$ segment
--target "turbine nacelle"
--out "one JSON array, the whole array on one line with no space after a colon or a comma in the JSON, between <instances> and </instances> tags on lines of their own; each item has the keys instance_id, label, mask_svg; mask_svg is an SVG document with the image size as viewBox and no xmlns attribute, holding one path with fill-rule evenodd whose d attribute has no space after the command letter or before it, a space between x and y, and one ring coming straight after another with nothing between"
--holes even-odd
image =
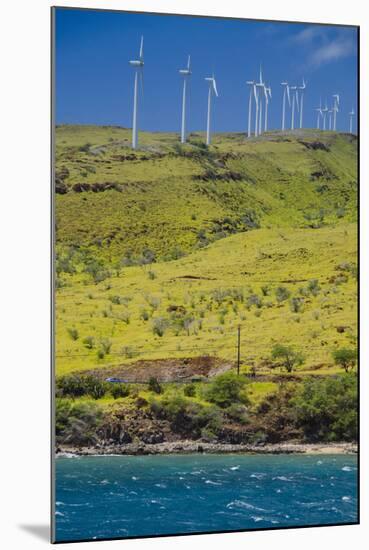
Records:
<instances>
[{"instance_id":1,"label":"turbine nacelle","mask_svg":"<svg viewBox=\"0 0 369 550\"><path fill-rule=\"evenodd\" d=\"M180 68L179 73L184 76L188 76L192 74L191 70L190 69L190 64L191 58L189 54L188 59L187 68L185 69L181 69Z\"/></svg>"},{"instance_id":2,"label":"turbine nacelle","mask_svg":"<svg viewBox=\"0 0 369 550\"><path fill-rule=\"evenodd\" d=\"M129 64L135 67L143 67L144 65L144 64L143 60L131 60L130 59Z\"/></svg>"},{"instance_id":3,"label":"turbine nacelle","mask_svg":"<svg viewBox=\"0 0 369 550\"><path fill-rule=\"evenodd\" d=\"M218 94L216 84L215 77L213 76L211 77L205 77L205 80L209 82L209 86L212 86L212 88L216 96L218 97Z\"/></svg>"}]
</instances>

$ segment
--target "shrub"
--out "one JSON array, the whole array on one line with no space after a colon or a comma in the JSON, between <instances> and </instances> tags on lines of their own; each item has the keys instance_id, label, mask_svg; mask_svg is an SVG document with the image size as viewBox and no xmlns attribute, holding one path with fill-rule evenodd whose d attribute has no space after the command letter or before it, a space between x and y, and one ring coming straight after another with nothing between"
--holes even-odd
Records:
<instances>
[{"instance_id":1,"label":"shrub","mask_svg":"<svg viewBox=\"0 0 369 550\"><path fill-rule=\"evenodd\" d=\"M290 296L290 291L285 287L279 286L281 287L277 287L275 292L277 301L280 302L287 300Z\"/></svg>"},{"instance_id":2,"label":"shrub","mask_svg":"<svg viewBox=\"0 0 369 550\"><path fill-rule=\"evenodd\" d=\"M241 391L247 383L246 379L232 372L226 372L215 377L204 390L205 399L223 408L228 407L234 403L241 403L248 404L248 398L243 392L241 396Z\"/></svg>"},{"instance_id":3,"label":"shrub","mask_svg":"<svg viewBox=\"0 0 369 550\"><path fill-rule=\"evenodd\" d=\"M84 346L88 349L92 349L94 347L95 343L94 338L91 336L86 336L83 340L83 342Z\"/></svg>"},{"instance_id":4,"label":"shrub","mask_svg":"<svg viewBox=\"0 0 369 550\"><path fill-rule=\"evenodd\" d=\"M148 389L153 392L157 394L161 394L163 391L163 389L156 377L150 377L148 384Z\"/></svg>"},{"instance_id":5,"label":"shrub","mask_svg":"<svg viewBox=\"0 0 369 550\"><path fill-rule=\"evenodd\" d=\"M97 432L103 418L103 413L101 409L93 403L85 402L79 402L75 403L69 400L61 399L56 399L55 419L56 437L56 443L64 443L74 445L88 445L96 443L98 440Z\"/></svg>"},{"instance_id":6,"label":"shrub","mask_svg":"<svg viewBox=\"0 0 369 550\"><path fill-rule=\"evenodd\" d=\"M163 317L159 317L154 319L152 323L152 327L153 333L161 337L163 336L168 326L168 320Z\"/></svg>"},{"instance_id":7,"label":"shrub","mask_svg":"<svg viewBox=\"0 0 369 550\"><path fill-rule=\"evenodd\" d=\"M151 270L149 271L148 272L148 277L151 281L152 280L156 279L157 276L155 272Z\"/></svg>"},{"instance_id":8,"label":"shrub","mask_svg":"<svg viewBox=\"0 0 369 550\"><path fill-rule=\"evenodd\" d=\"M357 350L355 349L342 348L337 350L333 351L332 355L335 363L345 369L346 374L350 369L352 370L356 364L357 360Z\"/></svg>"},{"instance_id":9,"label":"shrub","mask_svg":"<svg viewBox=\"0 0 369 550\"><path fill-rule=\"evenodd\" d=\"M130 318L131 316L128 310L124 310L124 311L120 313L119 317L125 324L129 324L130 322Z\"/></svg>"},{"instance_id":10,"label":"shrub","mask_svg":"<svg viewBox=\"0 0 369 550\"><path fill-rule=\"evenodd\" d=\"M225 412L230 419L235 421L241 424L245 424L248 423L247 410L247 408L243 405L234 403L227 408Z\"/></svg>"},{"instance_id":11,"label":"shrub","mask_svg":"<svg viewBox=\"0 0 369 550\"><path fill-rule=\"evenodd\" d=\"M100 344L102 351L103 349L104 354L108 355L110 353L111 349L112 343L109 339L105 338L100 340Z\"/></svg>"},{"instance_id":12,"label":"shrub","mask_svg":"<svg viewBox=\"0 0 369 550\"><path fill-rule=\"evenodd\" d=\"M145 320L143 321L147 321L150 317L150 316L147 310L145 309L141 309L140 315L140 319Z\"/></svg>"},{"instance_id":13,"label":"shrub","mask_svg":"<svg viewBox=\"0 0 369 550\"><path fill-rule=\"evenodd\" d=\"M304 298L294 297L290 300L290 307L292 312L296 313L300 312L304 303Z\"/></svg>"},{"instance_id":14,"label":"shrub","mask_svg":"<svg viewBox=\"0 0 369 550\"><path fill-rule=\"evenodd\" d=\"M265 285L261 287L261 289L263 296L268 296L270 291L270 287L267 285Z\"/></svg>"},{"instance_id":15,"label":"shrub","mask_svg":"<svg viewBox=\"0 0 369 550\"><path fill-rule=\"evenodd\" d=\"M56 379L56 395L59 397L80 397L85 395L89 395L95 399L98 399L104 396L106 391L106 384L95 377L90 375L67 375Z\"/></svg>"},{"instance_id":16,"label":"shrub","mask_svg":"<svg viewBox=\"0 0 369 550\"><path fill-rule=\"evenodd\" d=\"M109 295L109 299L113 304L117 305L121 304L121 297L118 295L111 295L110 297Z\"/></svg>"},{"instance_id":17,"label":"shrub","mask_svg":"<svg viewBox=\"0 0 369 550\"><path fill-rule=\"evenodd\" d=\"M160 403L157 400L151 401L150 407L152 412L159 418L168 420L171 424L171 428L174 432L194 438L201 438L201 433L204 428L210 429L214 435L221 428L222 416L219 410L215 407L194 402L183 396L176 394L169 394L163 397Z\"/></svg>"},{"instance_id":18,"label":"shrub","mask_svg":"<svg viewBox=\"0 0 369 550\"><path fill-rule=\"evenodd\" d=\"M128 385L123 383L113 383L110 389L110 392L113 398L115 399L127 397L130 393L130 389Z\"/></svg>"},{"instance_id":19,"label":"shrub","mask_svg":"<svg viewBox=\"0 0 369 550\"><path fill-rule=\"evenodd\" d=\"M317 279L313 279L309 281L307 286L308 290L312 295L317 296L320 290L320 287L319 282Z\"/></svg>"},{"instance_id":20,"label":"shrub","mask_svg":"<svg viewBox=\"0 0 369 550\"><path fill-rule=\"evenodd\" d=\"M278 344L273 347L271 356L273 360L279 359L282 363L288 373L291 373L295 366L301 365L305 361L302 355L294 351L291 347L279 344Z\"/></svg>"},{"instance_id":21,"label":"shrub","mask_svg":"<svg viewBox=\"0 0 369 550\"><path fill-rule=\"evenodd\" d=\"M184 386L184 390L183 391L185 396L190 397L194 397L196 394L196 385L192 383L191 383Z\"/></svg>"},{"instance_id":22,"label":"shrub","mask_svg":"<svg viewBox=\"0 0 369 550\"><path fill-rule=\"evenodd\" d=\"M297 396L290 402L295 408L295 412L297 425L302 427L305 437L312 441L349 441L356 440L357 436L357 377L353 374L341 375L336 378L308 379L303 382Z\"/></svg>"},{"instance_id":23,"label":"shrub","mask_svg":"<svg viewBox=\"0 0 369 550\"><path fill-rule=\"evenodd\" d=\"M76 341L79 337L79 333L77 329L75 328L68 328L67 330L69 335L72 340Z\"/></svg>"},{"instance_id":24,"label":"shrub","mask_svg":"<svg viewBox=\"0 0 369 550\"><path fill-rule=\"evenodd\" d=\"M256 294L252 294L248 296L247 301L247 306L250 307L254 305L258 308L261 308L262 306L262 301L260 297Z\"/></svg>"}]
</instances>

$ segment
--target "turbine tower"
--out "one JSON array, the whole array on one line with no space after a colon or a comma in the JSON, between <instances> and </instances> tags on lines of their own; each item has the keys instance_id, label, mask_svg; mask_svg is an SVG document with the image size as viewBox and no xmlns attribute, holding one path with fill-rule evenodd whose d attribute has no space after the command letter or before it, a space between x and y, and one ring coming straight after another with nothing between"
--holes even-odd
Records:
<instances>
[{"instance_id":1,"label":"turbine tower","mask_svg":"<svg viewBox=\"0 0 369 550\"><path fill-rule=\"evenodd\" d=\"M134 94L133 113L132 136L132 148L136 150L138 143L137 115L138 109L138 79L140 78L142 87L143 85L143 68L144 64L143 55L143 36L141 36L141 40L138 60L129 60L130 65L134 68L135 72L134 83Z\"/></svg>"},{"instance_id":2,"label":"turbine tower","mask_svg":"<svg viewBox=\"0 0 369 550\"><path fill-rule=\"evenodd\" d=\"M328 111L328 109L327 102L326 102L325 106L322 110L323 120L323 131L327 130L326 129L326 115Z\"/></svg>"},{"instance_id":3,"label":"turbine tower","mask_svg":"<svg viewBox=\"0 0 369 550\"><path fill-rule=\"evenodd\" d=\"M212 94L214 93L217 98L219 96L218 95L215 78L213 73L212 77L206 77L205 80L208 81L209 86L208 95L207 119L207 123L206 142L207 145L210 145L211 139L210 132L210 128L211 106L211 102Z\"/></svg>"},{"instance_id":4,"label":"turbine tower","mask_svg":"<svg viewBox=\"0 0 369 550\"><path fill-rule=\"evenodd\" d=\"M300 94L300 129L302 129L303 125L303 106L304 96L304 92L306 88L306 84L304 79L303 77L302 84L302 85L297 88L301 91Z\"/></svg>"},{"instance_id":5,"label":"turbine tower","mask_svg":"<svg viewBox=\"0 0 369 550\"><path fill-rule=\"evenodd\" d=\"M329 109L331 110L328 110L328 128L330 132L332 129L332 117L333 109Z\"/></svg>"},{"instance_id":6,"label":"turbine tower","mask_svg":"<svg viewBox=\"0 0 369 550\"><path fill-rule=\"evenodd\" d=\"M294 130L295 126L295 107L299 112L299 102L298 91L297 86L291 86L289 89L293 91L292 96L292 104L291 123L291 130Z\"/></svg>"},{"instance_id":7,"label":"turbine tower","mask_svg":"<svg viewBox=\"0 0 369 550\"><path fill-rule=\"evenodd\" d=\"M264 87L265 99L265 114L264 129L265 133L267 131L268 123L268 109L269 99L273 98L272 97L271 91L271 87L270 86L268 87Z\"/></svg>"},{"instance_id":8,"label":"turbine tower","mask_svg":"<svg viewBox=\"0 0 369 550\"><path fill-rule=\"evenodd\" d=\"M350 134L354 133L352 132L353 128L353 118L355 114L354 111L353 107L351 111L349 114L349 128Z\"/></svg>"},{"instance_id":9,"label":"turbine tower","mask_svg":"<svg viewBox=\"0 0 369 550\"><path fill-rule=\"evenodd\" d=\"M317 128L319 131L320 127L320 117L323 117L323 114L321 104L321 98L320 101L319 107L314 110L317 111Z\"/></svg>"},{"instance_id":10,"label":"turbine tower","mask_svg":"<svg viewBox=\"0 0 369 550\"><path fill-rule=\"evenodd\" d=\"M285 129L285 120L286 102L286 98L287 96L289 106L291 106L290 93L290 89L288 84L286 81L282 82L281 83L281 84L284 88L283 92L282 109L282 131L286 130Z\"/></svg>"},{"instance_id":11,"label":"turbine tower","mask_svg":"<svg viewBox=\"0 0 369 550\"><path fill-rule=\"evenodd\" d=\"M255 85L254 81L247 81L246 84L250 86L249 98L248 107L248 128L247 137L250 138L251 136L251 129L252 109L252 96L254 92Z\"/></svg>"},{"instance_id":12,"label":"turbine tower","mask_svg":"<svg viewBox=\"0 0 369 550\"><path fill-rule=\"evenodd\" d=\"M262 93L265 93L264 88L265 88L265 84L262 79L262 67L260 64L259 78L259 82L256 83L256 87L258 88L257 93L257 106L258 116L259 118L257 122L257 127L258 129L256 135L260 135L262 132L262 114L263 106Z\"/></svg>"},{"instance_id":13,"label":"turbine tower","mask_svg":"<svg viewBox=\"0 0 369 550\"><path fill-rule=\"evenodd\" d=\"M179 72L183 77L183 84L182 105L182 109L181 132L181 143L186 143L186 97L187 85L187 81L191 74L190 63L190 54L188 56L187 68L179 70Z\"/></svg>"},{"instance_id":14,"label":"turbine tower","mask_svg":"<svg viewBox=\"0 0 369 550\"><path fill-rule=\"evenodd\" d=\"M336 131L336 123L337 113L339 110L338 108L340 99L338 94L333 94L334 101L333 110L333 130Z\"/></svg>"}]
</instances>

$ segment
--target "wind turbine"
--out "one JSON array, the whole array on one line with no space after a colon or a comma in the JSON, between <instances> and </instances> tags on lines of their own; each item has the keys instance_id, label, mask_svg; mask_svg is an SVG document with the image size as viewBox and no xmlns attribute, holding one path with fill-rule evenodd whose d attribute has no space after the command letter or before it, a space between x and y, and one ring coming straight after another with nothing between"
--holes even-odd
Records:
<instances>
[{"instance_id":1,"label":"wind turbine","mask_svg":"<svg viewBox=\"0 0 369 550\"><path fill-rule=\"evenodd\" d=\"M302 129L303 125L303 108L304 92L306 88L306 84L304 78L302 80L302 85L297 88L300 90L301 90L300 95L300 129Z\"/></svg>"},{"instance_id":2,"label":"wind turbine","mask_svg":"<svg viewBox=\"0 0 369 550\"><path fill-rule=\"evenodd\" d=\"M355 115L353 107L350 113L349 112L350 122L350 134L354 133L352 132L353 128L353 116Z\"/></svg>"},{"instance_id":3,"label":"wind turbine","mask_svg":"<svg viewBox=\"0 0 369 550\"><path fill-rule=\"evenodd\" d=\"M262 132L262 112L263 108L262 97L262 93L264 92L265 84L262 79L262 67L260 64L259 78L259 82L256 83L256 87L258 88L257 98L258 96L257 107L259 119L258 122L258 130L257 135L260 135Z\"/></svg>"},{"instance_id":4,"label":"wind turbine","mask_svg":"<svg viewBox=\"0 0 369 550\"><path fill-rule=\"evenodd\" d=\"M142 88L143 86L143 68L144 64L143 55L143 36L141 36L141 40L138 60L130 60L129 63L133 67L135 71L134 86L134 93L133 114L132 137L132 148L136 150L138 143L137 115L138 107L138 78L140 77Z\"/></svg>"},{"instance_id":5,"label":"wind turbine","mask_svg":"<svg viewBox=\"0 0 369 550\"><path fill-rule=\"evenodd\" d=\"M323 120L323 131L327 130L326 129L326 115L328 111L328 109L327 102L326 102L325 106L322 110Z\"/></svg>"},{"instance_id":6,"label":"wind turbine","mask_svg":"<svg viewBox=\"0 0 369 550\"><path fill-rule=\"evenodd\" d=\"M250 86L249 100L248 105L248 131L247 135L249 139L251 136L251 127L252 107L252 98L254 91L255 84L254 81L247 81L246 84Z\"/></svg>"},{"instance_id":7,"label":"wind turbine","mask_svg":"<svg viewBox=\"0 0 369 550\"><path fill-rule=\"evenodd\" d=\"M290 91L289 84L285 81L280 83L282 84L280 85L284 86L283 94L282 109L282 131L286 130L285 129L285 114L286 102L286 98L287 96L289 106L291 106Z\"/></svg>"},{"instance_id":8,"label":"wind turbine","mask_svg":"<svg viewBox=\"0 0 369 550\"><path fill-rule=\"evenodd\" d=\"M297 86L291 86L289 89L293 91L292 96L292 104L291 123L291 130L294 130L295 116L295 106L298 112L299 110L299 102L298 91Z\"/></svg>"},{"instance_id":9,"label":"wind turbine","mask_svg":"<svg viewBox=\"0 0 369 550\"><path fill-rule=\"evenodd\" d=\"M182 110L181 133L181 144L186 142L186 105L186 95L187 81L191 74L190 65L190 54L188 56L187 68L179 70L179 72L183 77L183 85L182 106Z\"/></svg>"},{"instance_id":10,"label":"wind turbine","mask_svg":"<svg viewBox=\"0 0 369 550\"><path fill-rule=\"evenodd\" d=\"M208 97L207 118L207 122L206 143L208 145L210 145L211 138L210 135L210 125L211 105L211 101L212 93L214 93L218 98L218 95L215 78L213 73L212 77L206 77L205 80L208 81L209 85Z\"/></svg>"},{"instance_id":11,"label":"wind turbine","mask_svg":"<svg viewBox=\"0 0 369 550\"><path fill-rule=\"evenodd\" d=\"M332 129L332 117L333 109L329 109L331 110L328 110L328 127L331 132Z\"/></svg>"},{"instance_id":12,"label":"wind turbine","mask_svg":"<svg viewBox=\"0 0 369 550\"><path fill-rule=\"evenodd\" d=\"M321 100L320 98L320 103L319 108L316 108L315 111L317 111L317 128L319 131L320 127L320 117L323 117L323 114L321 104Z\"/></svg>"},{"instance_id":13,"label":"wind turbine","mask_svg":"<svg viewBox=\"0 0 369 550\"><path fill-rule=\"evenodd\" d=\"M269 101L272 97L271 91L271 87L270 86L268 87L264 87L265 99L265 113L264 130L266 133L267 129L268 111L268 107Z\"/></svg>"},{"instance_id":14,"label":"wind turbine","mask_svg":"<svg viewBox=\"0 0 369 550\"><path fill-rule=\"evenodd\" d=\"M336 131L336 116L338 111L339 101L340 99L338 94L333 94L334 101L333 110L333 130Z\"/></svg>"}]
</instances>

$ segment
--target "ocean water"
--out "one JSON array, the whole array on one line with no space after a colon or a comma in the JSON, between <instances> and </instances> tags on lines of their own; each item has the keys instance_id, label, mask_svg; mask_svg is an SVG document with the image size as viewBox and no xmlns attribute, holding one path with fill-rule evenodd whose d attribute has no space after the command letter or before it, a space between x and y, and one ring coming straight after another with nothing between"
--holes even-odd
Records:
<instances>
[{"instance_id":1,"label":"ocean water","mask_svg":"<svg viewBox=\"0 0 369 550\"><path fill-rule=\"evenodd\" d=\"M56 458L56 541L63 541L219 531L344 523L357 522L357 457L345 455L233 455L104 456Z\"/></svg>"}]
</instances>

